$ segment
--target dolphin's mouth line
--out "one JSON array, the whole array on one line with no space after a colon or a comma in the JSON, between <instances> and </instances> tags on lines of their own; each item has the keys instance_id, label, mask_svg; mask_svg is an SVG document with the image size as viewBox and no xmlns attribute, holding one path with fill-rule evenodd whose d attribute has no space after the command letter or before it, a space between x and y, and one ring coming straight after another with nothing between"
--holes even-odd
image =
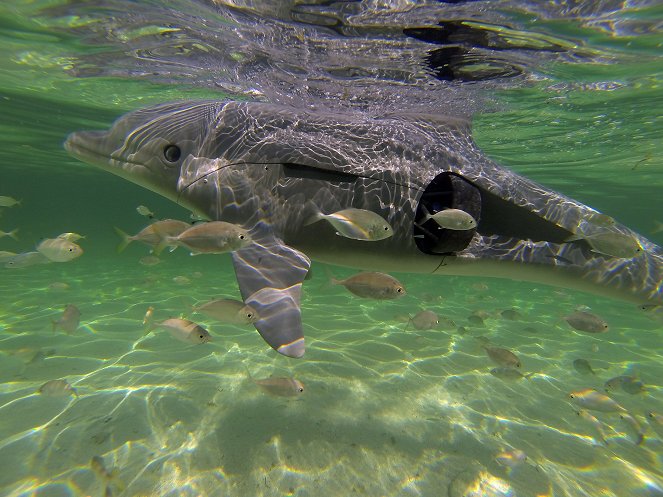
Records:
<instances>
[{"instance_id":1,"label":"dolphin's mouth line","mask_svg":"<svg viewBox=\"0 0 663 497\"><path fill-rule=\"evenodd\" d=\"M78 154L93 158L101 159L98 162L104 162L109 165L119 166L126 165L135 165L145 167L145 164L125 159L119 159L112 154L107 154L101 153L92 148L84 146L81 142L71 138L65 140L65 149L74 154ZM97 167L103 167L102 165Z\"/></svg>"},{"instance_id":2,"label":"dolphin's mouth line","mask_svg":"<svg viewBox=\"0 0 663 497\"><path fill-rule=\"evenodd\" d=\"M177 203L179 204L180 197L189 187L211 175L220 171L225 168L240 165L284 165L284 162L261 162L241 161L239 162L229 163L218 167L197 178L188 184L178 192ZM358 179L366 179L374 181L381 181L387 184L404 188L418 192L423 191L423 188L407 184L400 183L367 175L355 174L349 174ZM313 166L301 165L302 166L313 170L326 171Z\"/></svg>"}]
</instances>

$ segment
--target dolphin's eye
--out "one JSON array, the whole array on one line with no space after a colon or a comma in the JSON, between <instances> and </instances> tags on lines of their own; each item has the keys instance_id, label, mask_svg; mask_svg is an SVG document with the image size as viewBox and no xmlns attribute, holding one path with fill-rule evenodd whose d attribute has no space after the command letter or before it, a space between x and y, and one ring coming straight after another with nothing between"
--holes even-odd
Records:
<instances>
[{"instance_id":1,"label":"dolphin's eye","mask_svg":"<svg viewBox=\"0 0 663 497\"><path fill-rule=\"evenodd\" d=\"M180 159L181 151L179 147L171 144L166 146L163 151L165 159L170 162L176 162Z\"/></svg>"}]
</instances>

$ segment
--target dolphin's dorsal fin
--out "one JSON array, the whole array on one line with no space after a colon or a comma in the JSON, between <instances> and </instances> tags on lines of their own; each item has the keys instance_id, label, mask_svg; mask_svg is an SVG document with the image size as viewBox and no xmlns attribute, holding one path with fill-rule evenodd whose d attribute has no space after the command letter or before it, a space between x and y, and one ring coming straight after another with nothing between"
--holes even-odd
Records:
<instances>
[{"instance_id":1,"label":"dolphin's dorsal fin","mask_svg":"<svg viewBox=\"0 0 663 497\"><path fill-rule=\"evenodd\" d=\"M278 352L289 357L301 357L305 350L300 307L301 287L310 266L310 259L303 253L290 247L270 232L251 232L254 243L232 254L234 267L243 301L256 309L261 318L253 324L267 343Z\"/></svg>"}]
</instances>

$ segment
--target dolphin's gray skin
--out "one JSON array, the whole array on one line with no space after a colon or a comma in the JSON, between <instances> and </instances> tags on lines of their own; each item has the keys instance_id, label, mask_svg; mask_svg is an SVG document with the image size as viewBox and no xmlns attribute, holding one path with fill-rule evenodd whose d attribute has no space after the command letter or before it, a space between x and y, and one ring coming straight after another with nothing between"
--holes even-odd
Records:
<instances>
[{"instance_id":1,"label":"dolphin's gray skin","mask_svg":"<svg viewBox=\"0 0 663 497\"><path fill-rule=\"evenodd\" d=\"M444 116L394 115L375 117L314 113L262 103L204 101L163 104L124 115L106 132L79 132L69 135L64 147L73 155L148 188L208 218L237 223L249 229L256 243L232 254L242 298L260 312L257 330L272 347L286 356L299 357L305 352L299 304L301 285L310 265L309 258L362 269L427 273L497 276L577 288L642 303L662 304L663 259L660 248L619 224L603 228L588 221L597 211L506 170L487 159L473 143L468 122ZM394 230L393 237L372 243L339 237L327 222L303 226L318 208L325 214L349 207L372 210L388 220ZM586 242L564 242L580 229L583 233L606 229L634 236L645 250L633 259L619 259L592 252ZM478 220L478 228L469 232L444 230L430 220L422 225L424 205L429 211L452 207L465 209Z\"/></svg>"}]
</instances>

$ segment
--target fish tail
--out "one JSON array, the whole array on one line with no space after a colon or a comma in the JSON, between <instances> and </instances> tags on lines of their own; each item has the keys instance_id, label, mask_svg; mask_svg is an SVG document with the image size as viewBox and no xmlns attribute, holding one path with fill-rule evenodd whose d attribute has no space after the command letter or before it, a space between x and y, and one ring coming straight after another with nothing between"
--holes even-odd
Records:
<instances>
[{"instance_id":1,"label":"fish tail","mask_svg":"<svg viewBox=\"0 0 663 497\"><path fill-rule=\"evenodd\" d=\"M327 265L323 265L324 271L327 277L326 281L322 282L321 289L327 289L335 285L337 285L342 284L342 280L340 280L336 279L331 271Z\"/></svg>"},{"instance_id":2,"label":"fish tail","mask_svg":"<svg viewBox=\"0 0 663 497\"><path fill-rule=\"evenodd\" d=\"M19 241L19 239L17 235L19 228L16 228L7 233L8 236L17 241Z\"/></svg>"},{"instance_id":3,"label":"fish tail","mask_svg":"<svg viewBox=\"0 0 663 497\"><path fill-rule=\"evenodd\" d=\"M174 251L177 247L176 245L172 245L172 242L168 239L171 237L165 237L154 247L152 251L155 255L159 256L160 254L166 247L171 246L170 252Z\"/></svg>"},{"instance_id":4,"label":"fish tail","mask_svg":"<svg viewBox=\"0 0 663 497\"><path fill-rule=\"evenodd\" d=\"M121 239L120 243L117 247L117 253L120 253L125 250L129 243L131 243L130 235L129 235L117 227L113 227L115 231Z\"/></svg>"},{"instance_id":5,"label":"fish tail","mask_svg":"<svg viewBox=\"0 0 663 497\"><path fill-rule=\"evenodd\" d=\"M424 204L422 202L421 207L422 211L424 215L424 220L420 223L423 224L425 223L432 218L432 216Z\"/></svg>"},{"instance_id":6,"label":"fish tail","mask_svg":"<svg viewBox=\"0 0 663 497\"><path fill-rule=\"evenodd\" d=\"M304 221L302 226L307 226L315 223L321 220L324 216L315 202L311 200L307 200L303 208L302 213Z\"/></svg>"},{"instance_id":7,"label":"fish tail","mask_svg":"<svg viewBox=\"0 0 663 497\"><path fill-rule=\"evenodd\" d=\"M409 326L412 321L412 316L411 318L408 314L408 321L407 321L405 326L403 330L404 332L407 331L407 330Z\"/></svg>"},{"instance_id":8,"label":"fish tail","mask_svg":"<svg viewBox=\"0 0 663 497\"><path fill-rule=\"evenodd\" d=\"M303 224L303 226L308 226L317 222L325 218L324 214L318 211L308 218Z\"/></svg>"}]
</instances>

